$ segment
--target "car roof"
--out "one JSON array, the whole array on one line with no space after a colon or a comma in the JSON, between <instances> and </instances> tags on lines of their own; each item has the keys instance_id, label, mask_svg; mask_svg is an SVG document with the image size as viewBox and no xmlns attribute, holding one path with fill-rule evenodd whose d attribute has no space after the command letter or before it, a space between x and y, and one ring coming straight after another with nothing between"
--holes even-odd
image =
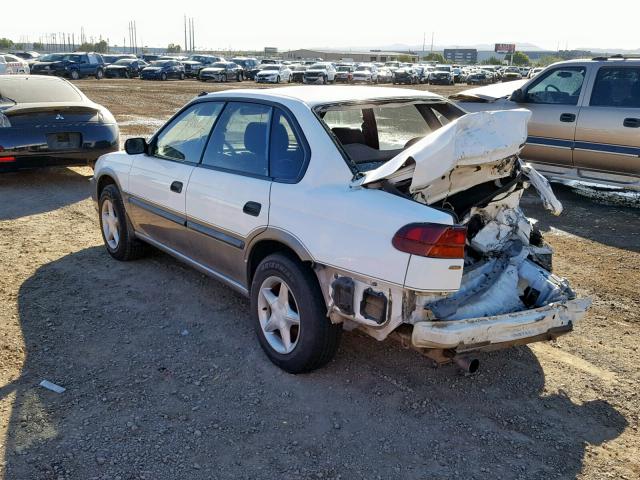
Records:
<instances>
[{"instance_id":1,"label":"car roof","mask_svg":"<svg viewBox=\"0 0 640 480\"><path fill-rule=\"evenodd\" d=\"M241 89L211 93L206 96L210 98L223 97L236 98L249 98L274 101L285 99L298 101L310 107L332 103L340 103L392 99L421 99L444 100L442 96L430 92L404 89L400 88L376 87L363 86L359 87L353 86L313 86L296 86L277 88L257 89Z\"/></svg>"}]
</instances>

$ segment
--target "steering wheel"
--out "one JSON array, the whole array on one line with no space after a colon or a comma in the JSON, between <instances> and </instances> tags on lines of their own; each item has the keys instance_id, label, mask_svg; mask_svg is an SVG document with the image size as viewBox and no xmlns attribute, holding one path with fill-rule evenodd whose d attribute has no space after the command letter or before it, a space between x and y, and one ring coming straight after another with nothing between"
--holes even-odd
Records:
<instances>
[{"instance_id":1,"label":"steering wheel","mask_svg":"<svg viewBox=\"0 0 640 480\"><path fill-rule=\"evenodd\" d=\"M551 90L552 89L559 93L560 91L560 89L554 85L550 84L545 87L545 92L547 92Z\"/></svg>"}]
</instances>

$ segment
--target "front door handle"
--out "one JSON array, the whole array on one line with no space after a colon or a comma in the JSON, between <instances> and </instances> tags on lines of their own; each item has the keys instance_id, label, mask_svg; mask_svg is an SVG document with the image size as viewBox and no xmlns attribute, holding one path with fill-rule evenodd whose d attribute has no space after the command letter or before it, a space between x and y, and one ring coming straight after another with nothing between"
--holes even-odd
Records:
<instances>
[{"instance_id":1,"label":"front door handle","mask_svg":"<svg viewBox=\"0 0 640 480\"><path fill-rule=\"evenodd\" d=\"M640 128L640 118L625 118L623 122L623 126L625 127L634 128Z\"/></svg>"},{"instance_id":2,"label":"front door handle","mask_svg":"<svg viewBox=\"0 0 640 480\"><path fill-rule=\"evenodd\" d=\"M560 121L563 122L571 123L575 121L576 119L576 115L571 113L562 113L560 116Z\"/></svg>"},{"instance_id":3,"label":"front door handle","mask_svg":"<svg viewBox=\"0 0 640 480\"><path fill-rule=\"evenodd\" d=\"M249 201L244 205L243 210L244 213L255 217L259 216L261 209L261 204L257 202L251 201Z\"/></svg>"},{"instance_id":4,"label":"front door handle","mask_svg":"<svg viewBox=\"0 0 640 480\"><path fill-rule=\"evenodd\" d=\"M181 193L183 187L183 183L179 181L175 181L171 183L170 190L177 193Z\"/></svg>"}]
</instances>

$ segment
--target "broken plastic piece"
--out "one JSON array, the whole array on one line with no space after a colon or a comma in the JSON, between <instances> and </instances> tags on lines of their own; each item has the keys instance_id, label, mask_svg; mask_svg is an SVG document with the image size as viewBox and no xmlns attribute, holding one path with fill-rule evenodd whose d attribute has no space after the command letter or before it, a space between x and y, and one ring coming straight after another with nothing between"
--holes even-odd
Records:
<instances>
[{"instance_id":1,"label":"broken plastic piece","mask_svg":"<svg viewBox=\"0 0 640 480\"><path fill-rule=\"evenodd\" d=\"M67 390L63 387L53 383L47 380L42 380L39 385L47 389L56 393L62 393L66 391Z\"/></svg>"}]
</instances>

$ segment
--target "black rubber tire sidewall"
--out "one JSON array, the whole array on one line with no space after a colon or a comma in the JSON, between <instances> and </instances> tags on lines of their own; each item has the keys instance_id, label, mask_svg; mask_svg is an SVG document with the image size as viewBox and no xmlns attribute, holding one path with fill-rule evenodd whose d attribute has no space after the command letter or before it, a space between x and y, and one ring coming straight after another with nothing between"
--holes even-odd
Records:
<instances>
[{"instance_id":1,"label":"black rubber tire sidewall","mask_svg":"<svg viewBox=\"0 0 640 480\"><path fill-rule=\"evenodd\" d=\"M123 202L122 197L116 185L112 184L107 186L101 191L98 204L98 210L100 229L104 244L109 254L116 260L125 261L138 258L144 254L146 245L136 239L131 225L128 220ZM105 199L110 199L120 223L120 238L117 248L113 249L107 244L102 227L102 205Z\"/></svg>"},{"instance_id":2,"label":"black rubber tire sidewall","mask_svg":"<svg viewBox=\"0 0 640 480\"><path fill-rule=\"evenodd\" d=\"M338 345L342 329L340 325L332 324L326 315L326 306L315 275L311 269L295 259L283 254L274 254L264 259L257 268L252 282L250 294L252 317L260 345L272 362L279 367L290 373L303 373L319 368L327 363L334 355ZM271 276L277 276L286 282L297 303L300 317L300 331L297 345L290 354L280 354L271 347L263 334L258 317L258 298L260 286L264 280Z\"/></svg>"},{"instance_id":3,"label":"black rubber tire sidewall","mask_svg":"<svg viewBox=\"0 0 640 480\"><path fill-rule=\"evenodd\" d=\"M76 70L72 70L71 74L70 75L72 80L78 80L80 77L79 72Z\"/></svg>"}]
</instances>

